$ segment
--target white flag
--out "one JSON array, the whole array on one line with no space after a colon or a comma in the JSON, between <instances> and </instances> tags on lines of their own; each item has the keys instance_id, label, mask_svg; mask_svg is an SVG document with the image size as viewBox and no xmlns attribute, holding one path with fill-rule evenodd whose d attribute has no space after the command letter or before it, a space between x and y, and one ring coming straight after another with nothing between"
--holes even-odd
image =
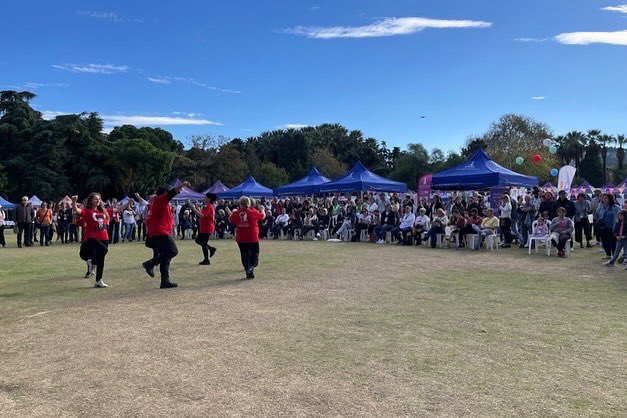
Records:
<instances>
[{"instance_id":1,"label":"white flag","mask_svg":"<svg viewBox=\"0 0 627 418\"><path fill-rule=\"evenodd\" d=\"M567 194L570 193L572 182L575 176L576 168L569 165L567 165L562 167L559 171L558 184L558 192L563 190L567 192Z\"/></svg>"}]
</instances>

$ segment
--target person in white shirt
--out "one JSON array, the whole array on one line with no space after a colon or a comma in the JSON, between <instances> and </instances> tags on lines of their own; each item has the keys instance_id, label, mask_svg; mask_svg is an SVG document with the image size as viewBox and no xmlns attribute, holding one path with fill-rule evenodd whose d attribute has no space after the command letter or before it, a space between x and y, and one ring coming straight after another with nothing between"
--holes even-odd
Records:
<instances>
[{"instance_id":1,"label":"person in white shirt","mask_svg":"<svg viewBox=\"0 0 627 418\"><path fill-rule=\"evenodd\" d=\"M354 229L355 233L352 238L352 242L356 242L360 241L361 235L361 230L368 230L369 227L372 221L372 215L367 211L369 209L363 208L361 213L357 217L357 222Z\"/></svg>"},{"instance_id":2,"label":"person in white shirt","mask_svg":"<svg viewBox=\"0 0 627 418\"><path fill-rule=\"evenodd\" d=\"M375 210L379 210L379 205L375 202L374 197L371 196L368 201L366 205L368 213L368 214L372 216L373 215Z\"/></svg>"},{"instance_id":3,"label":"person in white shirt","mask_svg":"<svg viewBox=\"0 0 627 418\"><path fill-rule=\"evenodd\" d=\"M428 231L430 226L430 220L426 213L426 209L422 206L418 211L418 216L416 216L412 229L412 235L417 244L420 245L422 241L422 233Z\"/></svg>"},{"instance_id":4,"label":"person in white shirt","mask_svg":"<svg viewBox=\"0 0 627 418\"><path fill-rule=\"evenodd\" d=\"M278 239L280 232L287 233L288 226L289 222L289 215L287 215L285 206L281 210L281 214L276 218L275 223L272 229L273 239Z\"/></svg>"},{"instance_id":5,"label":"person in white shirt","mask_svg":"<svg viewBox=\"0 0 627 418\"><path fill-rule=\"evenodd\" d=\"M512 237L512 233L511 229L512 221L511 217L512 211L512 207L509 195L503 195L501 202L499 206L500 214L500 229L503 234L505 241L501 246L503 248L507 248L511 247Z\"/></svg>"},{"instance_id":6,"label":"person in white shirt","mask_svg":"<svg viewBox=\"0 0 627 418\"><path fill-rule=\"evenodd\" d=\"M415 220L415 216L412 212L411 206L405 206L404 214L401 219L400 225L391 231L392 235L396 238L398 244L403 244L407 245L407 239L408 233L411 233Z\"/></svg>"},{"instance_id":7,"label":"person in white shirt","mask_svg":"<svg viewBox=\"0 0 627 418\"><path fill-rule=\"evenodd\" d=\"M123 210L122 215L123 226L122 231L122 242L127 241L131 242L133 239L135 228L135 217L136 213L134 201L131 197L128 201L128 206Z\"/></svg>"}]
</instances>

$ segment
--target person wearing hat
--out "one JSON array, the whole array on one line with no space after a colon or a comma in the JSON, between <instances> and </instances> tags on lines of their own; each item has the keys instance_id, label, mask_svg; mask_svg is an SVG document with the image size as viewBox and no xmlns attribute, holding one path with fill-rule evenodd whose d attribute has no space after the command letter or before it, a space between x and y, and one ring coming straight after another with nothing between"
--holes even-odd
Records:
<instances>
[{"instance_id":1,"label":"person wearing hat","mask_svg":"<svg viewBox=\"0 0 627 418\"><path fill-rule=\"evenodd\" d=\"M204 258L198 265L210 265L210 259L218 249L208 244L210 237L215 231L215 211L214 204L217 199L217 194L208 192L202 210L196 204L191 208L199 218L199 232L196 238L195 242L201 246Z\"/></svg>"}]
</instances>

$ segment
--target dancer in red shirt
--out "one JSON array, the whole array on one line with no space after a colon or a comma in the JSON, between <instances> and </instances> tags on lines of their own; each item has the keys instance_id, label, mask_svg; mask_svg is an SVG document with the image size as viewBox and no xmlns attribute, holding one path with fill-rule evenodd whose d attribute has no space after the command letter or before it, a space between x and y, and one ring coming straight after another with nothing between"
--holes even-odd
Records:
<instances>
[{"instance_id":1,"label":"dancer in red shirt","mask_svg":"<svg viewBox=\"0 0 627 418\"><path fill-rule=\"evenodd\" d=\"M143 268L150 277L154 277L154 266L160 265L161 282L160 289L178 287L177 283L170 281L169 272L170 261L178 254L178 249L172 237L173 229L173 220L172 209L170 205L172 198L178 194L183 187L189 186L189 182L183 182L177 186L168 190L162 186L158 188L147 209L147 213L145 221L147 229L147 238L146 245L153 249L153 258L142 263Z\"/></svg>"},{"instance_id":2,"label":"dancer in red shirt","mask_svg":"<svg viewBox=\"0 0 627 418\"><path fill-rule=\"evenodd\" d=\"M246 273L246 279L254 279L254 268L258 265L259 249L259 228L258 221L265 219L265 209L260 205L261 211L251 207L251 198L244 196L239 199L239 208L232 212L229 217L229 221L236 226L236 233L235 237L240 250L242 264Z\"/></svg>"},{"instance_id":3,"label":"dancer in red shirt","mask_svg":"<svg viewBox=\"0 0 627 418\"><path fill-rule=\"evenodd\" d=\"M201 211L196 204L192 207L193 211L199 216L199 232L195 241L199 245L201 246L204 258L198 265L210 265L210 259L218 249L208 244L210 237L215 231L215 209L214 204L217 199L217 195L213 193L207 193L204 206Z\"/></svg>"},{"instance_id":4,"label":"dancer in red shirt","mask_svg":"<svg viewBox=\"0 0 627 418\"><path fill-rule=\"evenodd\" d=\"M90 259L92 265L96 267L96 280L94 288L105 288L108 286L102 279L104 268L105 257L108 252L108 236L107 229L109 221L109 216L103 205L100 194L96 193L91 193L88 197L84 209L77 206L77 196L72 196L72 207L75 212L83 223L84 227L84 239L80 249L80 258L86 261Z\"/></svg>"}]
</instances>

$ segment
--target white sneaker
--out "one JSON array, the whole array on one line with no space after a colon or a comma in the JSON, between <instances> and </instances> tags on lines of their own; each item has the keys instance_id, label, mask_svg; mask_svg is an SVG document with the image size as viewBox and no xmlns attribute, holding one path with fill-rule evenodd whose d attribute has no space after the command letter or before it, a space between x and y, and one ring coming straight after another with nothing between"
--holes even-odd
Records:
<instances>
[{"instance_id":1,"label":"white sneaker","mask_svg":"<svg viewBox=\"0 0 627 418\"><path fill-rule=\"evenodd\" d=\"M96 282L94 286L96 288L105 288L109 286L101 280L100 280Z\"/></svg>"},{"instance_id":2,"label":"white sneaker","mask_svg":"<svg viewBox=\"0 0 627 418\"><path fill-rule=\"evenodd\" d=\"M320 238L321 234L320 236L320 233L316 233L316 238Z\"/></svg>"},{"instance_id":3,"label":"white sneaker","mask_svg":"<svg viewBox=\"0 0 627 418\"><path fill-rule=\"evenodd\" d=\"M318 237L315 237L311 240L315 241L318 241Z\"/></svg>"},{"instance_id":4,"label":"white sneaker","mask_svg":"<svg viewBox=\"0 0 627 418\"><path fill-rule=\"evenodd\" d=\"M382 239L381 239L377 241L377 244L384 244L385 241Z\"/></svg>"},{"instance_id":5,"label":"white sneaker","mask_svg":"<svg viewBox=\"0 0 627 418\"><path fill-rule=\"evenodd\" d=\"M603 264L603 265L608 266L613 266L614 264L609 261L608 261L604 263Z\"/></svg>"}]
</instances>

